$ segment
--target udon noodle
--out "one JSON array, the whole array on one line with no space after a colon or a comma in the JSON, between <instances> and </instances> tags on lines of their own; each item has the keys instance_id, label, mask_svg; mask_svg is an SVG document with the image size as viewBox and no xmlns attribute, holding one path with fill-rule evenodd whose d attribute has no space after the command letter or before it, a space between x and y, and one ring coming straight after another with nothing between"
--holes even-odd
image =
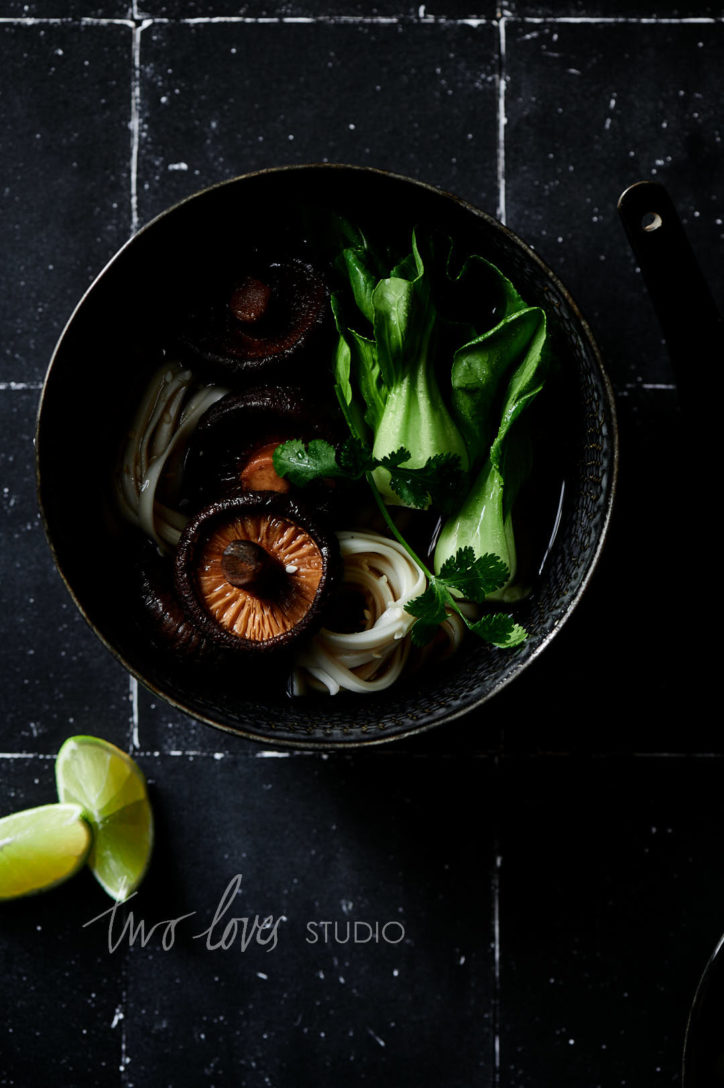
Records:
<instances>
[{"instance_id":1,"label":"udon noodle","mask_svg":"<svg viewBox=\"0 0 724 1088\"><path fill-rule=\"evenodd\" d=\"M167 363L156 371L147 389L130 431L119 470L117 492L121 509L125 517L155 541L161 551L169 551L176 545L187 519L169 503L178 483L188 441L201 417L208 408L229 391L213 384L200 386L192 371L177 363Z\"/></svg>"},{"instance_id":2,"label":"udon noodle","mask_svg":"<svg viewBox=\"0 0 724 1088\"><path fill-rule=\"evenodd\" d=\"M406 664L410 651L409 632L415 618L405 610L405 604L425 591L427 583L424 573L397 541L373 532L359 531L338 532L344 571L344 582L365 597L365 630L346 633L323 628L298 655L293 680L294 694L301 694L309 690L335 694L342 690L365 693L383 690L395 682ZM441 627L450 650L457 648L464 634L464 625L459 616L451 613Z\"/></svg>"}]
</instances>

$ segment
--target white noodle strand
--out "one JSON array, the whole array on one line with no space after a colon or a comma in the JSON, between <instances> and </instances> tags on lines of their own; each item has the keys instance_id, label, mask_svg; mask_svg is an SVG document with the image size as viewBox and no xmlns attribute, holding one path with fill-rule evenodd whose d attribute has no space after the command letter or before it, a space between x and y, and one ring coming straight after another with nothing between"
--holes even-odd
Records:
<instances>
[{"instance_id":1,"label":"white noodle strand","mask_svg":"<svg viewBox=\"0 0 724 1088\"><path fill-rule=\"evenodd\" d=\"M344 583L363 591L367 602L365 630L348 633L322 629L298 653L290 689L294 695L302 695L310 691L336 694L342 691L365 693L381 691L391 686L399 677L407 663L411 647L410 630L416 620L404 609L407 603L424 592L427 582L424 573L402 546L395 540L370 531L345 531L337 533L344 567ZM437 656L448 656L458 648L467 630L461 616L451 611L440 626L441 640L433 651ZM459 606L468 618L475 618L479 611L476 605L461 601ZM422 661L428 651L424 648Z\"/></svg>"},{"instance_id":2,"label":"white noodle strand","mask_svg":"<svg viewBox=\"0 0 724 1088\"><path fill-rule=\"evenodd\" d=\"M157 370L150 382L135 418L125 447L117 479L117 496L119 507L125 518L140 528L155 541L161 551L167 551L176 545L186 522L184 515L158 498L159 484L173 455L181 465L188 441L205 411L229 391L219 386L194 387L193 373L178 363L166 364Z\"/></svg>"},{"instance_id":3,"label":"white noodle strand","mask_svg":"<svg viewBox=\"0 0 724 1088\"><path fill-rule=\"evenodd\" d=\"M292 686L292 691L299 692L309 689L336 694L341 690L363 693L384 690L398 678L406 662L410 648L409 631L415 619L403 609L406 603L423 592L426 586L425 575L400 544L396 541L371 532L342 531L337 534L344 566L344 581L365 590L368 602L366 630L351 633L337 632L324 628L307 644L298 656Z\"/></svg>"}]
</instances>

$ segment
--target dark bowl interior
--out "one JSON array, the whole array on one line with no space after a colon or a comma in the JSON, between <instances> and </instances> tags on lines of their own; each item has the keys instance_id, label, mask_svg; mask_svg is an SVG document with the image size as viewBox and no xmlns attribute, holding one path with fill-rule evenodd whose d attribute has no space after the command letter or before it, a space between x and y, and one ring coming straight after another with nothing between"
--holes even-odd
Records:
<instances>
[{"instance_id":1,"label":"dark bowl interior","mask_svg":"<svg viewBox=\"0 0 724 1088\"><path fill-rule=\"evenodd\" d=\"M46 378L38 419L37 462L40 504L57 566L79 608L102 641L142 683L182 710L210 724L265 742L303 746L345 746L373 743L418 731L468 712L513 679L548 642L573 609L597 560L609 518L616 473L616 427L612 394L591 334L565 289L537 256L499 222L448 194L412 180L370 169L335 165L312 165L265 171L225 182L184 201L146 226L114 258L81 301L59 341ZM547 394L547 415L540 434L542 461L536 527L534 592L517 613L531 635L516 651L497 650L471 638L451 662L416 674L378 695L288 698L281 685L260 687L253 679L227 687L157 649L138 624L138 606L127 583L128 534L114 510L109 483L118 448L149 375L158 363L181 298L196 283L203 285L219 258L272 235L282 243L308 229L309 218L332 209L373 227L378 236L408 237L412 225L425 224L445 229L465 252L482 253L510 277L528 303L545 307L560 373Z\"/></svg>"}]
</instances>

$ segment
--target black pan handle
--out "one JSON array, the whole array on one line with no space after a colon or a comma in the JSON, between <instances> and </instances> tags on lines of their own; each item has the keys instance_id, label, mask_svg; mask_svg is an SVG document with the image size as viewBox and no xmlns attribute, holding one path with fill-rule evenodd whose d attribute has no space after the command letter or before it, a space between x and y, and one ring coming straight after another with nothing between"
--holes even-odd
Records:
<instances>
[{"instance_id":1,"label":"black pan handle","mask_svg":"<svg viewBox=\"0 0 724 1088\"><path fill-rule=\"evenodd\" d=\"M691 419L696 386L710 370L711 364L724 363L724 323L701 271L673 203L665 188L658 182L640 181L627 188L619 198L618 208L625 230L643 277L665 337L678 389L682 412Z\"/></svg>"}]
</instances>

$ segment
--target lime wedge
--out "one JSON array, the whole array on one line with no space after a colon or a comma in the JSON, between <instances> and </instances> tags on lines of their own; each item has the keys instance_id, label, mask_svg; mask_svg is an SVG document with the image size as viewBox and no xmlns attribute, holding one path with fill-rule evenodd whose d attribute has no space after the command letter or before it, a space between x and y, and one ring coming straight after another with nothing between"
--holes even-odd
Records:
<instances>
[{"instance_id":1,"label":"lime wedge","mask_svg":"<svg viewBox=\"0 0 724 1088\"><path fill-rule=\"evenodd\" d=\"M93 736L74 736L65 741L57 755L55 768L58 796L61 801L76 803L80 806L93 831L93 843L88 859L89 866L104 890L117 901L123 901L136 890L147 870L153 842L153 818L143 773L131 757L111 743Z\"/></svg>"},{"instance_id":2,"label":"lime wedge","mask_svg":"<svg viewBox=\"0 0 724 1088\"><path fill-rule=\"evenodd\" d=\"M91 831L84 819L80 805L55 803L20 811L0 819L0 900L19 897L49 889L66 880L80 869L86 860L91 843Z\"/></svg>"}]
</instances>

